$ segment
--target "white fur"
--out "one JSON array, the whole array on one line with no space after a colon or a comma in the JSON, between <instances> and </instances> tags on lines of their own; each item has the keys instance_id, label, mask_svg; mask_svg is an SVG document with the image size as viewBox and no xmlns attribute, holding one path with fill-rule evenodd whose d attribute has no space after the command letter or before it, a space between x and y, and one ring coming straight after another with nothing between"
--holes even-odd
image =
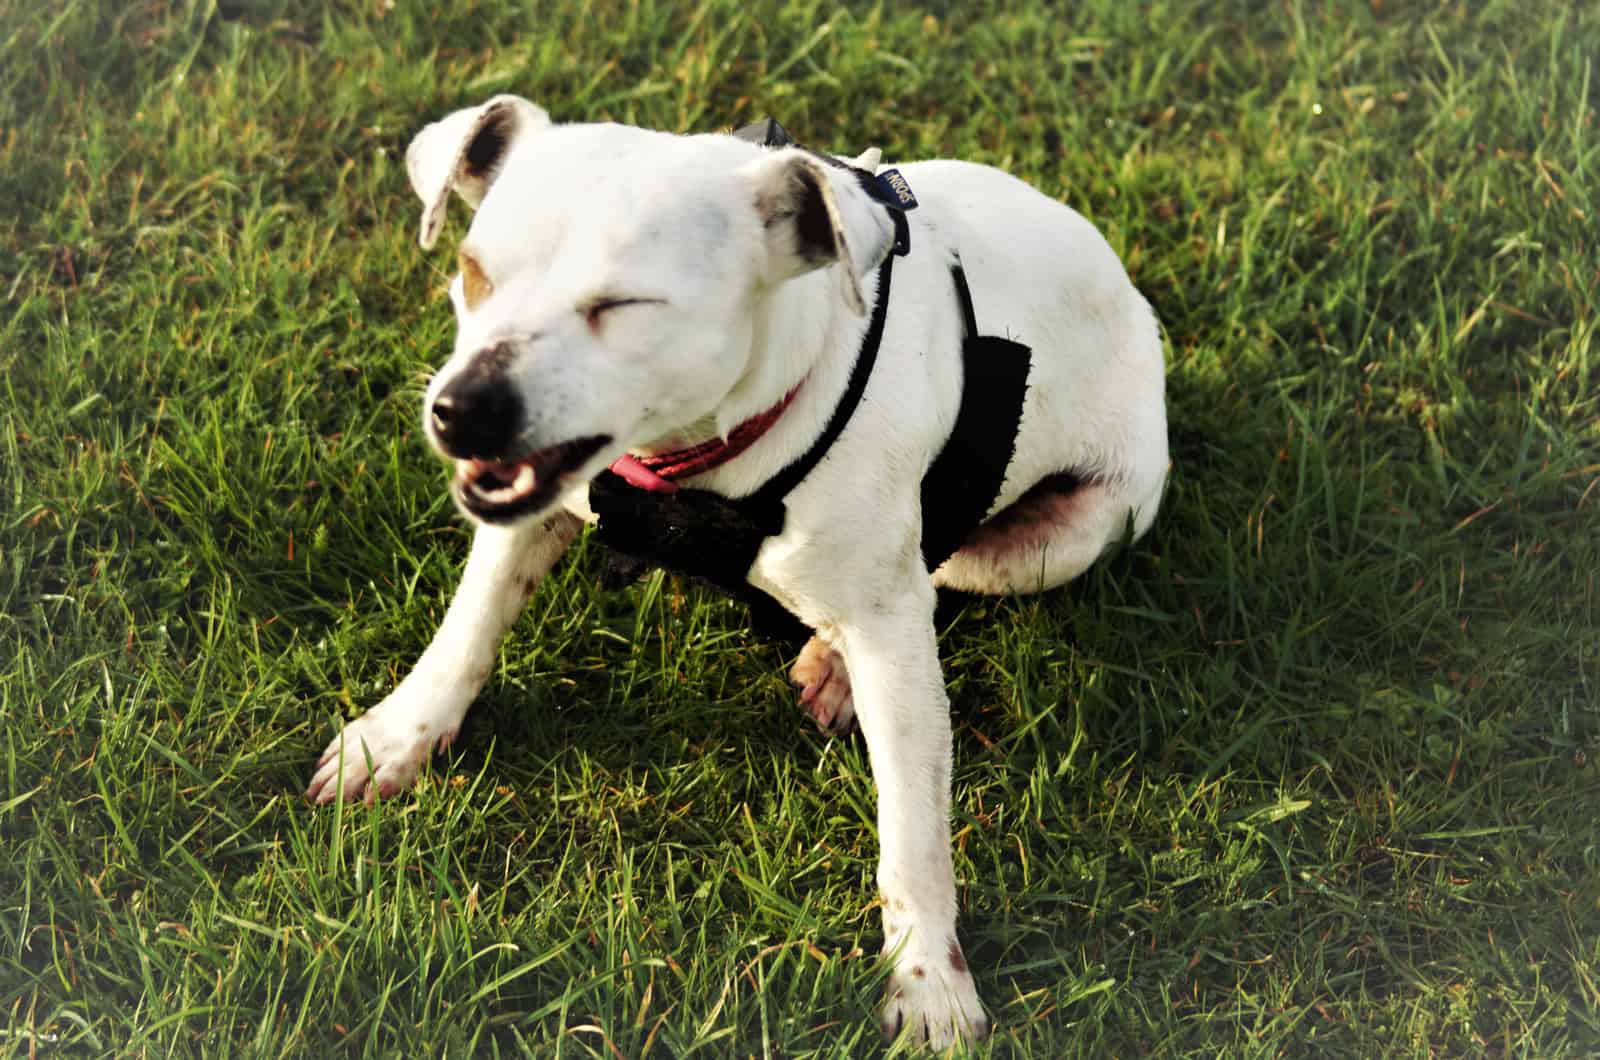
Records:
<instances>
[{"instance_id":1,"label":"white fur","mask_svg":"<svg viewBox=\"0 0 1600 1060\"><path fill-rule=\"evenodd\" d=\"M789 494L784 532L764 543L749 577L817 631L796 669L797 680L837 680L812 709L822 724L860 723L879 790L880 885L886 951L895 960L883 1020L937 1046L983 1034L988 1025L955 936L956 896L949 841L951 728L932 621L935 584L989 592L1037 591L1074 577L1128 530L1142 535L1155 515L1167 467L1162 351L1156 321L1104 239L1078 214L995 169L950 160L900 166L922 205L910 215L912 254L896 261L882 349L859 408L815 471ZM388 796L410 783L435 746L448 742L487 676L498 644L528 594L587 520L587 480L622 454L669 450L719 435L804 385L777 424L741 456L691 481L733 497L748 494L812 445L842 394L876 298L876 270L893 237L889 215L849 178L796 150L768 151L723 135L681 137L612 125L552 126L532 104L500 97L426 128L407 154L414 185L424 204L422 243L431 243L452 186L478 209L463 243L486 271L494 293L469 312L459 277L451 288L459 322L454 354L429 386L429 401L485 347L504 342L516 351L508 375L527 408L523 452L603 433L615 440L573 473L558 503L570 514L539 513L511 528L480 526L459 591L434 641L399 688L330 744L309 789L316 799ZM1017 447L993 513L1006 508L1041 478L1068 469L1088 479L1084 488L1042 509L1029 532L967 546L930 577L920 560L920 482L952 427L960 399L962 325L948 270L954 252L965 267L981 330L1027 343L1034 354ZM838 251L830 265L807 259L781 207L804 179L820 180ZM464 173L467 137L503 119L510 146L489 173ZM611 310L596 328L580 308L598 294L663 300ZM857 161L876 166L875 148Z\"/></svg>"}]
</instances>

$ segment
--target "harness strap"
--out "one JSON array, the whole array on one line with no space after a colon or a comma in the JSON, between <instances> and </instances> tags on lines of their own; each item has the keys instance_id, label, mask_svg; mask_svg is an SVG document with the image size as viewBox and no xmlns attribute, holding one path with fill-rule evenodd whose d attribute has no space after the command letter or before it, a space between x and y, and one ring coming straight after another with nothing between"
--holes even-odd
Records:
<instances>
[{"instance_id":1,"label":"harness strap","mask_svg":"<svg viewBox=\"0 0 1600 1060\"><path fill-rule=\"evenodd\" d=\"M971 295L959 256L951 266L952 282L964 321L961 400L953 430L922 480L921 489L923 558L930 573L955 553L985 518L1000 492L1015 449L1031 363L1031 348L1005 338L979 335Z\"/></svg>"},{"instance_id":2,"label":"harness strap","mask_svg":"<svg viewBox=\"0 0 1600 1060\"><path fill-rule=\"evenodd\" d=\"M958 303L961 310L964 326L964 335L968 338L973 338L979 335L971 292L958 253L951 267L952 278Z\"/></svg>"},{"instance_id":3,"label":"harness strap","mask_svg":"<svg viewBox=\"0 0 1600 1060\"><path fill-rule=\"evenodd\" d=\"M859 404L871 375L882 340L889 300L894 254L886 256L877 273L877 293L871 319L846 388L825 428L807 452L787 466L753 494L751 499L758 503L779 502L813 470L842 432Z\"/></svg>"}]
</instances>

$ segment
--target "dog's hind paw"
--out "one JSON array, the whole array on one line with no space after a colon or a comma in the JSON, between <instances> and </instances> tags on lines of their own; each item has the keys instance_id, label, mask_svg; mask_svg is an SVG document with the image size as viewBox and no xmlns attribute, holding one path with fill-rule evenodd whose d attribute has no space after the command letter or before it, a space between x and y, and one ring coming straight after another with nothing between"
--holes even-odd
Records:
<instances>
[{"instance_id":1,"label":"dog's hind paw","mask_svg":"<svg viewBox=\"0 0 1600 1060\"><path fill-rule=\"evenodd\" d=\"M435 748L448 748L457 734L454 728L437 733L425 724L397 724L386 716L381 704L344 727L323 752L305 793L306 797L321 805L339 798L347 801L360 798L369 803L380 798L390 798L411 786L421 767Z\"/></svg>"},{"instance_id":2,"label":"dog's hind paw","mask_svg":"<svg viewBox=\"0 0 1600 1060\"><path fill-rule=\"evenodd\" d=\"M854 727L855 715L849 674L843 656L814 635L803 648L789 675L790 679L799 689L799 703L815 721L820 730L842 734Z\"/></svg>"}]
</instances>

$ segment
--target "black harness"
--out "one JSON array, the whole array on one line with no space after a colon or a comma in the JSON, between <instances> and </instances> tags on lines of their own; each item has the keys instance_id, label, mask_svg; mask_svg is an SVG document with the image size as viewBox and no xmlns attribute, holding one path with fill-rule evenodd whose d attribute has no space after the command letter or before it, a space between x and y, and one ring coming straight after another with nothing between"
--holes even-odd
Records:
<instances>
[{"instance_id":1,"label":"black harness","mask_svg":"<svg viewBox=\"0 0 1600 1060\"><path fill-rule=\"evenodd\" d=\"M786 497L822 460L859 405L875 363L885 327L895 257L909 253L909 229L903 213L917 204L896 170L877 175L848 167L827 155L816 156L830 164L851 170L867 191L889 208L896 225L895 248L879 267L876 297L871 319L845 389L824 430L808 450L747 497L731 498L704 489L682 488L668 494L637 487L608 469L590 483L589 505L598 517L596 536L610 550L600 579L608 588L629 583L653 565L705 582L750 605L753 628L764 635L799 641L811 631L771 596L751 585L747 576L764 541L783 532ZM1030 348L1005 338L979 335L970 290L958 258L950 270L964 325L962 397L953 430L922 480L922 554L930 572L956 551L983 520L998 494L1014 451L1030 364ZM734 133L767 146L788 146L794 142L776 122L769 120Z\"/></svg>"}]
</instances>

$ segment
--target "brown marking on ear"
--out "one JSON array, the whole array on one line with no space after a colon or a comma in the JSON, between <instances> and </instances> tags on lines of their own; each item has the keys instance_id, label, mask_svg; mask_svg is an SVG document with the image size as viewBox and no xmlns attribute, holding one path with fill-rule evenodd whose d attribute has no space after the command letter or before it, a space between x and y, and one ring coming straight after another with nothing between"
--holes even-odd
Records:
<instances>
[{"instance_id":1,"label":"brown marking on ear","mask_svg":"<svg viewBox=\"0 0 1600 1060\"><path fill-rule=\"evenodd\" d=\"M949 945L948 954L951 966L957 973L965 973L968 968L958 941L952 938Z\"/></svg>"},{"instance_id":2,"label":"brown marking on ear","mask_svg":"<svg viewBox=\"0 0 1600 1060\"><path fill-rule=\"evenodd\" d=\"M925 977L925 970L920 966L914 966L911 970L911 975L916 978L920 979Z\"/></svg>"},{"instance_id":3,"label":"brown marking on ear","mask_svg":"<svg viewBox=\"0 0 1600 1060\"><path fill-rule=\"evenodd\" d=\"M468 310L476 310L493 292L494 288L475 256L468 250L464 248L458 252L458 261L463 281L463 297Z\"/></svg>"}]
</instances>

